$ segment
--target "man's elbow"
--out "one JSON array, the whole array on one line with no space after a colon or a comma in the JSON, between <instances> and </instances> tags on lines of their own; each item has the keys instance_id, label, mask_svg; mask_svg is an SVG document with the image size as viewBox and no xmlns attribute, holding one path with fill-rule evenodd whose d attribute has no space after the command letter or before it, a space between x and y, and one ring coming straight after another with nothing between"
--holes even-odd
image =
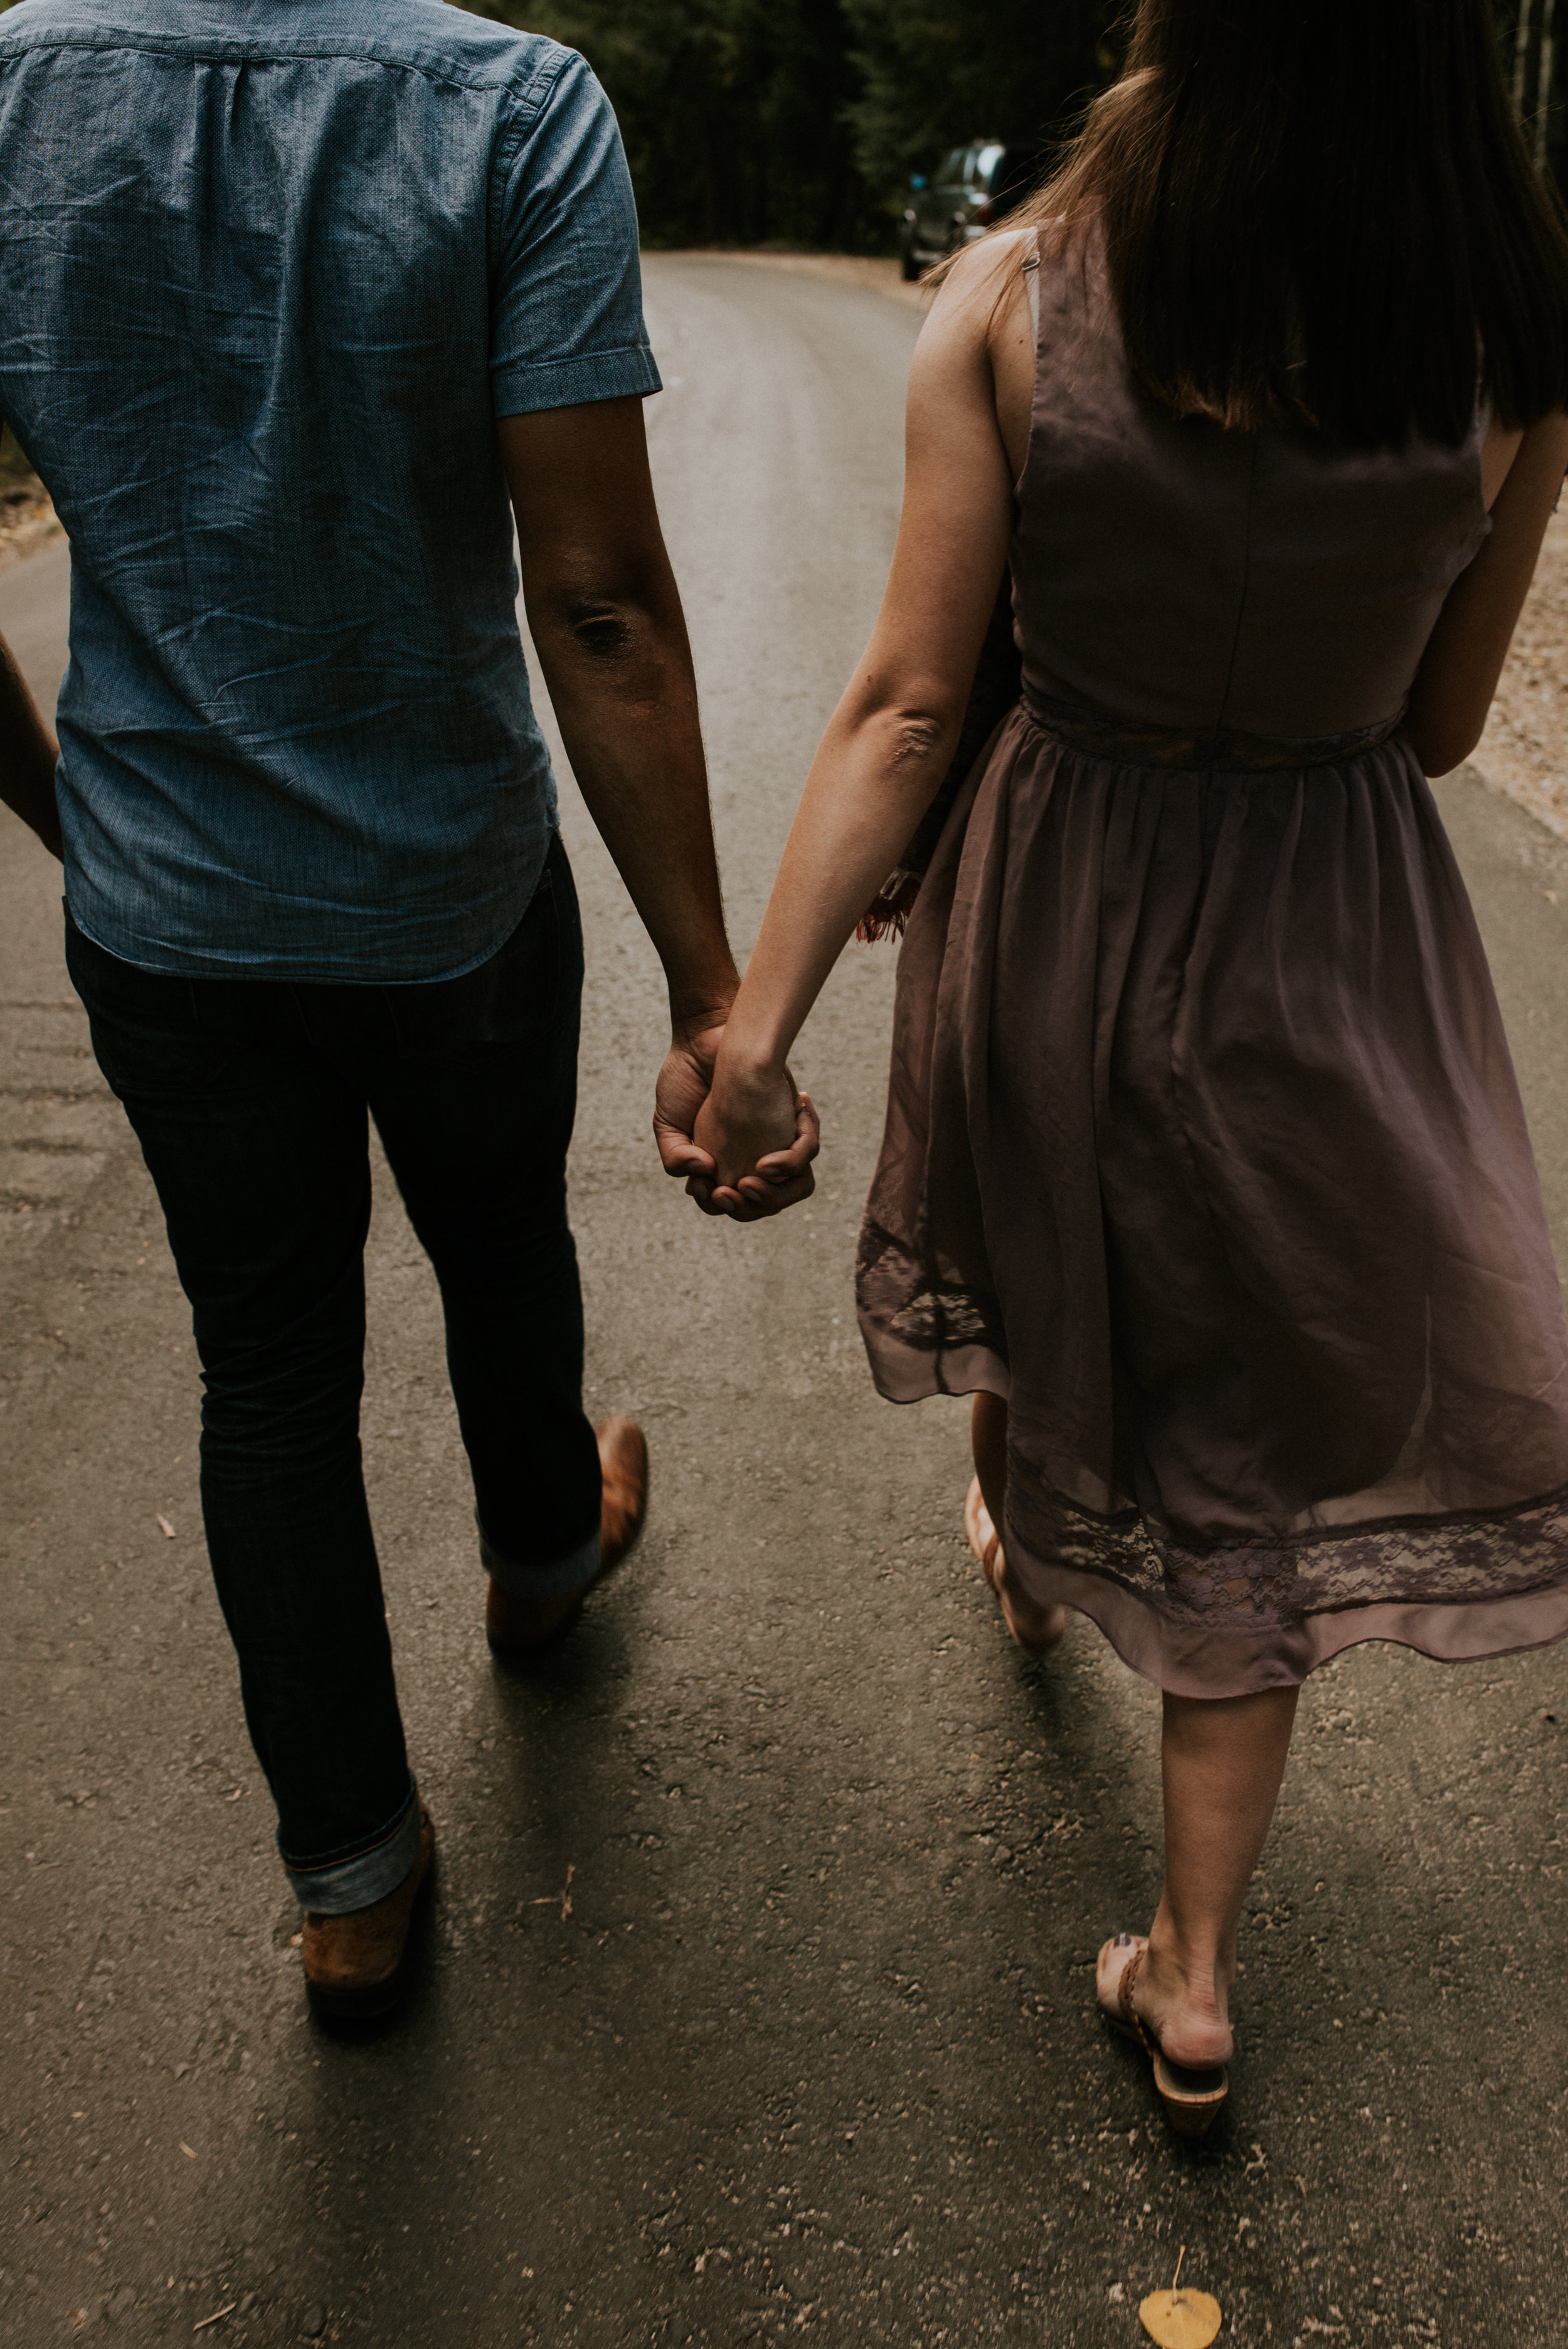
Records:
<instances>
[{"instance_id":1,"label":"man's elbow","mask_svg":"<svg viewBox=\"0 0 1568 2349\"><path fill-rule=\"evenodd\" d=\"M542 656L603 672L624 670L663 647L670 619L656 595L644 592L639 583L586 584L581 581L525 580L525 603L530 628Z\"/></svg>"},{"instance_id":2,"label":"man's elbow","mask_svg":"<svg viewBox=\"0 0 1568 2349\"><path fill-rule=\"evenodd\" d=\"M651 616L646 609L622 595L577 595L564 600L558 615L558 628L577 652L598 664L624 664L634 657L646 638Z\"/></svg>"},{"instance_id":3,"label":"man's elbow","mask_svg":"<svg viewBox=\"0 0 1568 2349\"><path fill-rule=\"evenodd\" d=\"M599 548L531 549L525 543L522 549L522 578L529 625L542 652L546 638L563 655L601 667L623 667L681 626L678 597L661 550L638 544Z\"/></svg>"}]
</instances>

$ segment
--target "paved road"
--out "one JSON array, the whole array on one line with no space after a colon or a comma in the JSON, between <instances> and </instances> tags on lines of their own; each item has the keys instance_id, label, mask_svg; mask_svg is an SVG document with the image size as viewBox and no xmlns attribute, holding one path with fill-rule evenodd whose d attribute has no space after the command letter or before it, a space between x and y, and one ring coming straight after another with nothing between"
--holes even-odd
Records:
<instances>
[{"instance_id":1,"label":"paved road","mask_svg":"<svg viewBox=\"0 0 1568 2349\"><path fill-rule=\"evenodd\" d=\"M0 881L6 1257L4 1523L8 1558L5 2152L0 2339L184 2340L218 2310L217 2342L345 2341L424 2349L767 2342L1132 2344L1138 2300L1174 2268L1218 2294L1238 2343L1560 2344L1566 2046L1561 1992L1568 1703L1560 1653L1448 1672L1395 1650L1358 1650L1311 1683L1283 1811L1249 1909L1233 2122L1197 2153L1165 2138L1137 2061L1092 2021L1091 1955L1106 1930L1147 1920L1157 1888L1155 1700L1081 1623L1044 1668L1010 1650L962 1546L963 1410L878 1404L851 1331L851 1236L879 1127L892 954L850 952L799 1056L827 1123L816 1204L761 1231L710 1227L664 1185L645 1133L661 1027L654 962L579 807L565 822L590 919L588 1013L573 1197L589 1299L593 1402L638 1410L654 1444L655 1506L644 1549L545 1679L521 1686L490 1668L432 1280L383 1174L373 1235L366 1459L414 1753L443 1838L439 1892L421 1983L397 2035L345 2049L305 2022L288 1907L199 1538L190 1333L147 1179L92 1066L58 954L55 874L12 825ZM749 939L810 748L870 623L895 525L901 385L918 319L870 292L731 262L665 258L649 264L652 324L670 388L652 417L662 501L694 627L736 932ZM1442 792L1506 998L1560 1244L1568 1241L1568 851L1463 776ZM0 578L0 622L48 687L59 668L63 557L46 553Z\"/></svg>"}]
</instances>

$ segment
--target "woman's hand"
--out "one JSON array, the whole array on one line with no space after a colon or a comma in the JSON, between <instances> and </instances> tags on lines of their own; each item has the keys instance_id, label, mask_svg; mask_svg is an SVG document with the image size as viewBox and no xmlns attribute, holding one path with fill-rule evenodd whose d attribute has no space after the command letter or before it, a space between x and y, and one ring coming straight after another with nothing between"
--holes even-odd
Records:
<instances>
[{"instance_id":1,"label":"woman's hand","mask_svg":"<svg viewBox=\"0 0 1568 2349\"><path fill-rule=\"evenodd\" d=\"M686 1189L706 1214L723 1214L741 1222L758 1221L810 1195L815 1186L810 1164L820 1149L820 1122L810 1098L797 1090L787 1068L775 1072L741 1072L727 1063L721 1050L710 1092L696 1119L692 1142L712 1164L713 1174L692 1173Z\"/></svg>"}]
</instances>

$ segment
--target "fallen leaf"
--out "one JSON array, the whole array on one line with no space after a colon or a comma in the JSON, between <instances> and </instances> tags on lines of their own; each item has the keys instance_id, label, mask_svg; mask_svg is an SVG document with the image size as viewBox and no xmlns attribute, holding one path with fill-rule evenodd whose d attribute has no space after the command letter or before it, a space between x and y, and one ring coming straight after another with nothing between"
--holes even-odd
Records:
<instances>
[{"instance_id":1,"label":"fallen leaf","mask_svg":"<svg viewBox=\"0 0 1568 2349\"><path fill-rule=\"evenodd\" d=\"M160 1513L157 1515L156 1522L166 1537L171 1539L175 1537L175 1528L165 1516Z\"/></svg>"},{"instance_id":2,"label":"fallen leaf","mask_svg":"<svg viewBox=\"0 0 1568 2349\"><path fill-rule=\"evenodd\" d=\"M1159 2291L1149 2295L1140 2302L1139 2313L1146 2333L1164 2349L1206 2349L1220 2331L1222 2314L1218 2302L1209 2294L1185 2288Z\"/></svg>"},{"instance_id":3,"label":"fallen leaf","mask_svg":"<svg viewBox=\"0 0 1568 2349\"><path fill-rule=\"evenodd\" d=\"M563 1923L573 1913L573 1905L570 1894L570 1888L575 1873L574 1864L569 1864L564 1886L562 1894L538 1897L530 1905L553 1905L558 1899L561 1903L561 1920Z\"/></svg>"}]
</instances>

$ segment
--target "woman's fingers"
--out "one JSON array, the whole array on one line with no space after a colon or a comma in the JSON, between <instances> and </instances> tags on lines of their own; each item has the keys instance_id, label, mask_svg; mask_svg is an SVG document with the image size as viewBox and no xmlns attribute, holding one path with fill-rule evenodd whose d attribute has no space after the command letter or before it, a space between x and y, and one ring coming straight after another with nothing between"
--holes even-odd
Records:
<instances>
[{"instance_id":1,"label":"woman's fingers","mask_svg":"<svg viewBox=\"0 0 1568 2349\"><path fill-rule=\"evenodd\" d=\"M794 1183L820 1151L820 1121L810 1096L802 1092L797 1094L795 1110L796 1128L795 1140L787 1149L765 1154L757 1161L756 1174L760 1179L784 1188Z\"/></svg>"},{"instance_id":2,"label":"woman's fingers","mask_svg":"<svg viewBox=\"0 0 1568 2349\"><path fill-rule=\"evenodd\" d=\"M751 1174L740 1177L735 1187L741 1197L750 1204L754 1216L777 1213L811 1195L816 1185L811 1164L820 1147L820 1121L809 1095L800 1092L796 1099L796 1138L787 1149L763 1154Z\"/></svg>"},{"instance_id":3,"label":"woman's fingers","mask_svg":"<svg viewBox=\"0 0 1568 2349\"><path fill-rule=\"evenodd\" d=\"M704 1163L686 1165L687 1192L702 1212L753 1223L809 1197L816 1187L810 1164L820 1151L820 1123L810 1097L797 1091L787 1071L781 1073L782 1094L769 1101L763 1089L735 1101L723 1086L707 1100L695 1122L703 1138L692 1146ZM793 1125L793 1138L782 1147L758 1149L778 1134L781 1124Z\"/></svg>"},{"instance_id":4,"label":"woman's fingers","mask_svg":"<svg viewBox=\"0 0 1568 2349\"><path fill-rule=\"evenodd\" d=\"M740 1177L733 1188L744 1207L728 1210L739 1220L756 1220L777 1213L811 1195L816 1184L810 1163L820 1152L820 1123L810 1098L802 1092L795 1096L796 1137L787 1149L766 1154L758 1160L754 1172Z\"/></svg>"}]
</instances>

